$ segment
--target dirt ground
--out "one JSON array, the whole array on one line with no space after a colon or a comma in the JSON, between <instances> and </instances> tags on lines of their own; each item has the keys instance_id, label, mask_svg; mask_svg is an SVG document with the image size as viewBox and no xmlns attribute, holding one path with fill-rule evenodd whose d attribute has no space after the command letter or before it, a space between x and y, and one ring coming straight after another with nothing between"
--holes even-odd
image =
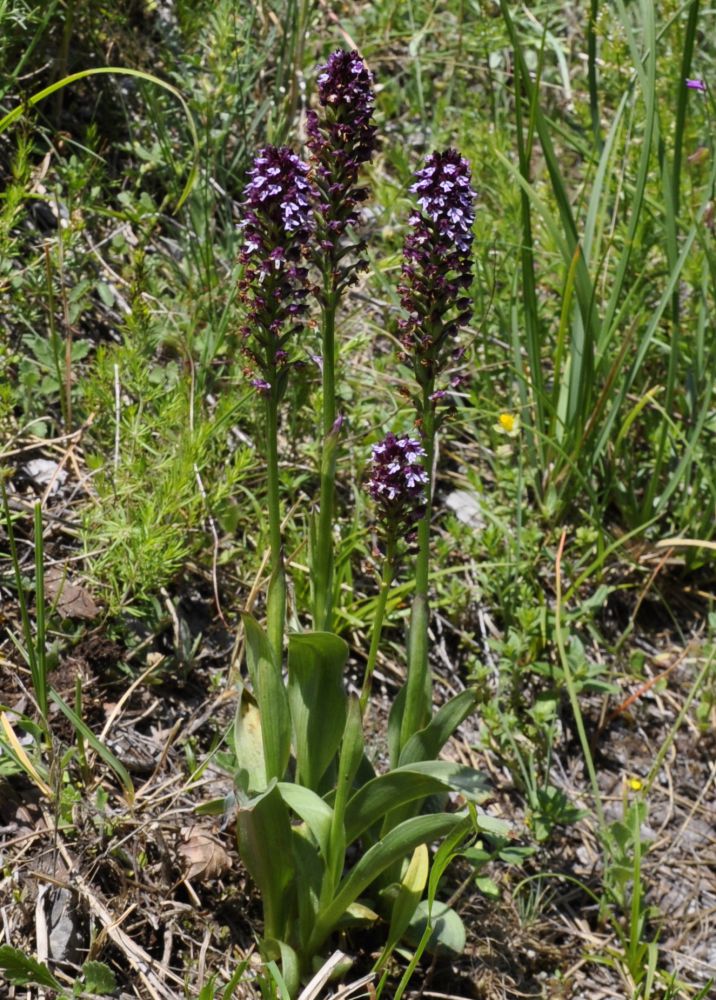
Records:
<instances>
[{"instance_id":1,"label":"dirt ground","mask_svg":"<svg viewBox=\"0 0 716 1000\"><path fill-rule=\"evenodd\" d=\"M112 773L88 745L82 757L65 753L76 744L73 726L52 706L55 766L49 771L50 796L0 758L0 910L3 942L41 957L63 955L65 973L88 957L108 963L119 976L121 997L168 998L196 997L213 974L226 981L242 961L247 973L235 996L259 996L249 980L259 965L260 905L237 858L229 776L222 764L221 747L235 708L236 635L217 619L210 572L189 571L161 596L167 613L160 630L139 635L131 651L109 627L83 582L76 541L77 507L84 493L81 442L17 442L6 460L12 463L11 508L29 513L15 526L22 560L32 578L31 505L38 494L45 499L45 563L50 585L67 574L53 623L61 622L64 636L50 682L70 705L80 677L84 721L130 772L137 793L130 809ZM678 631L655 603L640 606L624 654L643 653L646 679L624 687L622 705L591 697L584 706L608 820L620 819L627 797L637 794L628 781L646 777L678 718L684 715L649 795L647 819L641 831L648 848L642 867L648 902L655 908L648 932L658 940L661 965L696 987L716 975L716 718L697 726L693 706L683 710L699 666L705 602L693 596L686 603ZM551 781L586 813L577 823L558 828L520 870L497 864L488 872L501 888L498 900L478 893L470 866L455 864L447 888L468 929L468 945L461 959L428 958L414 976L407 997L604 1000L634 995L619 962L620 945L590 892L600 894L602 864L583 760L565 704L562 732L553 761ZM530 844L524 799L498 755L478 747L479 719L468 720L449 752L489 775L493 791L485 810L512 823L516 843ZM0 702L7 714L34 715L28 673L6 632L21 633L16 597L7 561L3 567ZM356 933L335 943L356 961L341 985L326 986L312 997L371 995L370 968L380 946L380 934ZM378 674L382 693L375 713L386 713L399 683L399 669L384 661ZM436 655L437 691L457 690L465 682ZM230 623L241 600L233 580L218 579ZM28 473L28 463L43 458L56 473L40 483ZM180 662L187 631L202 639L192 662ZM0 985L0 997L26 997L27 989ZM218 815L201 815L197 807L224 800ZM632 615L636 608L614 607L611 619Z\"/></svg>"}]
</instances>

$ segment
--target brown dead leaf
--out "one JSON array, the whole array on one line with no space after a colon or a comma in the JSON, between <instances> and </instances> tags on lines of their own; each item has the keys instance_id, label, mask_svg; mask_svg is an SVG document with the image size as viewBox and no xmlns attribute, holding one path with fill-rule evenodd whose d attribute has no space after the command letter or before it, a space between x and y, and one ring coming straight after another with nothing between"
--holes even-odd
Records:
<instances>
[{"instance_id":1,"label":"brown dead leaf","mask_svg":"<svg viewBox=\"0 0 716 1000\"><path fill-rule=\"evenodd\" d=\"M53 602L61 618L92 620L99 614L99 608L90 594L82 587L71 582L66 574L66 569L60 566L51 566L45 574L45 592L48 599Z\"/></svg>"},{"instance_id":2,"label":"brown dead leaf","mask_svg":"<svg viewBox=\"0 0 716 1000\"><path fill-rule=\"evenodd\" d=\"M207 831L198 826L193 826L183 830L184 842L178 847L178 852L186 869L185 878L199 881L220 877L231 865L231 860L221 843Z\"/></svg>"}]
</instances>

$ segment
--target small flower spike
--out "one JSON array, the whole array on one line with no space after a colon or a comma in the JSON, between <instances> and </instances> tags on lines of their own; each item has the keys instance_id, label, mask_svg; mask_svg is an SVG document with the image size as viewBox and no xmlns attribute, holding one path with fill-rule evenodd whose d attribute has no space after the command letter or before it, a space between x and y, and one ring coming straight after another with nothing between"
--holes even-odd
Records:
<instances>
[{"instance_id":1,"label":"small flower spike","mask_svg":"<svg viewBox=\"0 0 716 1000\"><path fill-rule=\"evenodd\" d=\"M314 190L308 178L309 168L287 147L267 146L259 151L250 172L243 205L244 242L240 255L245 270L239 287L240 295L247 309L247 322L242 331L246 339L254 341L245 351L262 376L252 381L257 390L265 392L274 381L277 368L284 368L287 356L285 346L291 334L299 328L306 309L305 300L308 289L308 269L304 262L307 242L314 230L313 213Z\"/></svg>"},{"instance_id":2,"label":"small flower spike","mask_svg":"<svg viewBox=\"0 0 716 1000\"><path fill-rule=\"evenodd\" d=\"M471 299L466 293L472 283L472 253L475 192L472 187L469 163L454 149L431 154L410 190L416 195L420 209L410 216L411 229L404 244L401 284L399 288L402 304L408 315L400 324L400 333L405 353L412 361L417 380L422 385L433 384L453 357L460 358L463 352L454 344L459 331L471 318ZM441 400L444 390L437 390L435 402Z\"/></svg>"},{"instance_id":3,"label":"small flower spike","mask_svg":"<svg viewBox=\"0 0 716 1000\"><path fill-rule=\"evenodd\" d=\"M319 72L318 85L319 110L310 110L307 115L307 143L312 155L315 183L320 193L318 208L320 234L319 243L324 252L338 260L338 244L348 228L356 225L358 220L357 205L367 197L367 189L356 186L361 165L369 161L374 151L376 126L371 121L375 102L372 76L358 52L339 49L333 52Z\"/></svg>"},{"instance_id":4,"label":"small flower spike","mask_svg":"<svg viewBox=\"0 0 716 1000\"><path fill-rule=\"evenodd\" d=\"M397 437L390 432L382 442L373 446L371 475L368 484L368 490L377 507L378 515L387 533L396 539L411 531L415 524L422 518L426 508L426 487L428 480L422 461L426 454L420 443L406 435Z\"/></svg>"},{"instance_id":5,"label":"small flower spike","mask_svg":"<svg viewBox=\"0 0 716 1000\"><path fill-rule=\"evenodd\" d=\"M686 79L685 84L688 89L696 90L702 92L706 92L707 88L703 80L699 79Z\"/></svg>"}]
</instances>

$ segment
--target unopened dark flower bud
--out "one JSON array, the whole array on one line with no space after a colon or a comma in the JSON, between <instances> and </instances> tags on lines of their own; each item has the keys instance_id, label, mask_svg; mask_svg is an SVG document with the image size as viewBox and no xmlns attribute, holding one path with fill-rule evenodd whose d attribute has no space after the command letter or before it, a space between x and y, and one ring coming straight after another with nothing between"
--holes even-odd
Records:
<instances>
[{"instance_id":1,"label":"unopened dark flower bud","mask_svg":"<svg viewBox=\"0 0 716 1000\"><path fill-rule=\"evenodd\" d=\"M397 437L390 432L382 442L373 446L371 474L368 484L368 490L376 505L378 515L386 532L396 539L407 532L423 517L427 504L426 489L428 477L422 462L426 454L420 443L406 435Z\"/></svg>"}]
</instances>

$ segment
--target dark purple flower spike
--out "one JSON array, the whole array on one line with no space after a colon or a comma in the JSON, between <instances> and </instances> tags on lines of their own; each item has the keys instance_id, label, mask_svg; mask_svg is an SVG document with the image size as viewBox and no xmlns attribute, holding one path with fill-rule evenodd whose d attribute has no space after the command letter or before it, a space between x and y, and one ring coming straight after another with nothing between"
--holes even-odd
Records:
<instances>
[{"instance_id":1,"label":"dark purple flower spike","mask_svg":"<svg viewBox=\"0 0 716 1000\"><path fill-rule=\"evenodd\" d=\"M246 339L254 342L244 350L262 376L253 383L259 391L268 392L279 372L285 379L287 353L285 347L290 337L301 325L306 308L305 299L308 291L307 242L314 232L313 207L315 193L308 177L309 169L288 147L267 146L258 152L250 171L243 204L244 243L240 255L245 270L238 290L247 310L247 322L242 331Z\"/></svg>"},{"instance_id":2,"label":"dark purple flower spike","mask_svg":"<svg viewBox=\"0 0 716 1000\"><path fill-rule=\"evenodd\" d=\"M405 354L412 362L418 383L423 387L432 386L436 402L444 398L445 390L435 388L435 380L444 370L452 355L461 356L456 341L458 333L471 317L471 299L466 293L472 282L472 253L475 192L472 187L470 165L456 150L450 149L430 155L410 190L417 195L420 209L410 216L411 231L405 240L400 291L402 305L409 315L400 322L400 334Z\"/></svg>"},{"instance_id":3,"label":"dark purple flower spike","mask_svg":"<svg viewBox=\"0 0 716 1000\"><path fill-rule=\"evenodd\" d=\"M377 513L387 535L395 539L411 532L414 526L424 515L427 501L426 490L428 479L423 460L426 454L421 444L407 435L398 437L390 432L382 442L373 446L371 475L368 484L368 490L376 505Z\"/></svg>"},{"instance_id":4,"label":"dark purple flower spike","mask_svg":"<svg viewBox=\"0 0 716 1000\"><path fill-rule=\"evenodd\" d=\"M376 130L371 121L374 106L373 79L363 60L356 51L336 50L319 71L317 82L319 107L307 114L307 144L311 152L312 178L318 192L315 216L316 228L311 258L322 277L322 286L316 293L321 306L322 382L322 427L324 441L317 536L311 567L314 628L330 631L332 627L333 573L333 539L332 532L337 448L330 441L336 414L336 316L342 292L355 280L356 272L365 266L361 256L365 244L347 234L359 221L358 205L367 197L367 189L357 185L360 168L372 156Z\"/></svg>"},{"instance_id":5,"label":"dark purple flower spike","mask_svg":"<svg viewBox=\"0 0 716 1000\"><path fill-rule=\"evenodd\" d=\"M372 76L358 52L339 49L332 53L325 65L320 69L317 82L320 110L310 110L307 115L308 146L312 155L315 183L320 193L318 208L320 237L319 243L325 255L333 259L334 266L345 253L339 251L339 244L348 227L355 226L358 220L357 206L367 197L367 189L356 185L361 165L369 161L374 150L376 126L371 122L375 102Z\"/></svg>"}]
</instances>

